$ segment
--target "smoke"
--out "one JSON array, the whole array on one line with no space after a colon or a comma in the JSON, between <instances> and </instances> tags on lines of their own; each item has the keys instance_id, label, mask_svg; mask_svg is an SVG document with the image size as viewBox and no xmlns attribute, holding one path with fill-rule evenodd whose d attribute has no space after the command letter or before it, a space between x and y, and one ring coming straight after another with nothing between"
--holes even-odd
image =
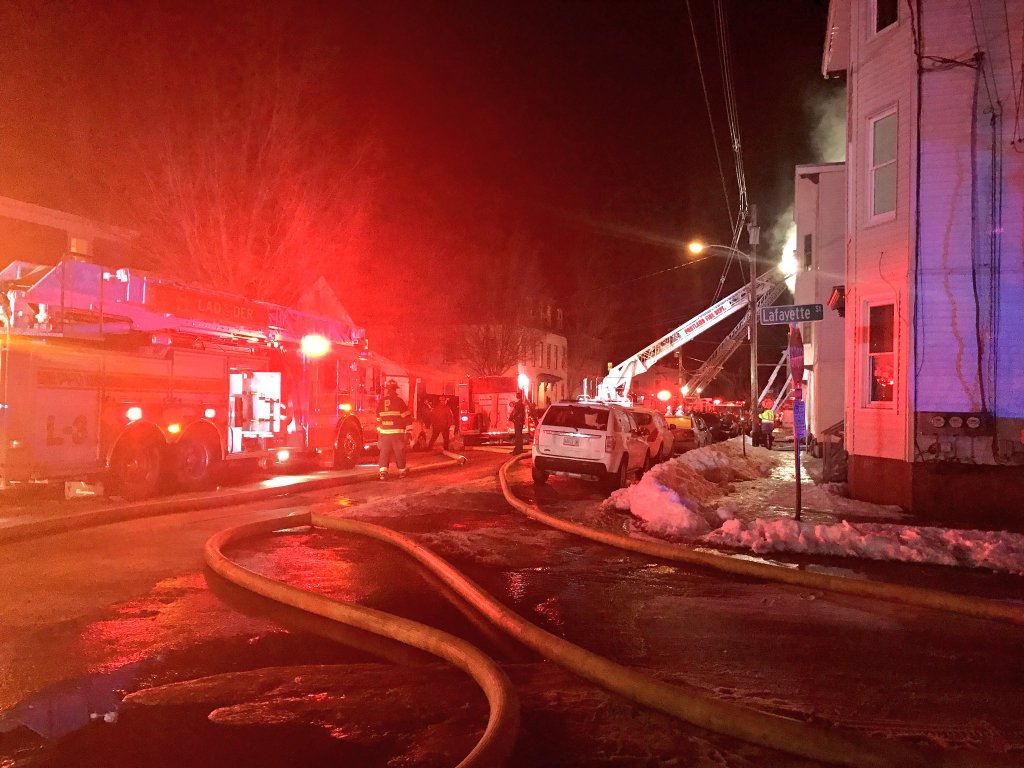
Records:
<instances>
[{"instance_id":1,"label":"smoke","mask_svg":"<svg viewBox=\"0 0 1024 768\"><path fill-rule=\"evenodd\" d=\"M816 163L844 162L846 153L846 88L839 88L823 96L818 96L805 102L805 111L809 117L812 157L808 161ZM766 233L766 241L771 258L778 256L780 270L787 275L788 289L793 290L797 268L796 249L796 227L792 202Z\"/></svg>"},{"instance_id":2,"label":"smoke","mask_svg":"<svg viewBox=\"0 0 1024 768\"><path fill-rule=\"evenodd\" d=\"M811 143L814 155L813 162L844 162L846 153L846 89L836 90L821 98L808 102L805 108L811 119Z\"/></svg>"}]
</instances>

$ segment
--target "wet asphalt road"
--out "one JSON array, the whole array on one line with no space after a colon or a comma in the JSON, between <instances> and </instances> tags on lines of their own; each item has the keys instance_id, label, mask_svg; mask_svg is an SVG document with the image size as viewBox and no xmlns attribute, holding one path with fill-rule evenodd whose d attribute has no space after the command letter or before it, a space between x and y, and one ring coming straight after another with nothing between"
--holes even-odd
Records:
<instances>
[{"instance_id":1,"label":"wet asphalt road","mask_svg":"<svg viewBox=\"0 0 1024 768\"><path fill-rule=\"evenodd\" d=\"M521 615L561 637L663 679L686 681L721 697L781 715L836 724L860 734L996 752L1021 760L1024 744L1018 699L1024 683L1018 628L848 597L803 591L650 561L546 529L515 514L501 499L493 475L503 456L478 452L468 466L384 484L373 482L253 505L147 519L3 546L0 570L4 600L0 628L0 765L318 765L333 759L353 765L452 765L470 748L486 717L482 698L465 677L409 649L318 621L243 593L205 570L200 551L208 535L231 525L312 505L405 531L447 559ZM381 544L300 530L248 543L230 552L237 561L282 580L444 628L473 642L506 666L522 697L523 723L513 765L607 765L794 766L813 763L734 742L640 708L562 672L484 624L426 574ZM245 689L213 702L198 695L187 704L121 709L117 701L126 692L209 675L298 665L329 665L330 684L267 701ZM595 512L593 486L556 478L540 499L548 510L614 528L629 526L619 514ZM515 490L529 497L534 491L520 469Z\"/></svg>"}]
</instances>

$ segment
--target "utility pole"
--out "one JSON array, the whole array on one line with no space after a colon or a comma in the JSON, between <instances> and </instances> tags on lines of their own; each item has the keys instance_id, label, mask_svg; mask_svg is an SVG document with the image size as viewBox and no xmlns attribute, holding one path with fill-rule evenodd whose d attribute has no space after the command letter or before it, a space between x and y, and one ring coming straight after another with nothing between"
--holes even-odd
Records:
<instances>
[{"instance_id":1,"label":"utility pole","mask_svg":"<svg viewBox=\"0 0 1024 768\"><path fill-rule=\"evenodd\" d=\"M758 398L759 394L758 355L758 323L757 300L757 248L759 241L759 227L757 223L757 205L751 205L748 220L748 236L750 248L749 261L750 272L749 295L749 312L750 322L749 333L751 346L750 351L750 385L751 396L750 401L751 415L754 420L751 424L752 436L759 408Z\"/></svg>"}]
</instances>

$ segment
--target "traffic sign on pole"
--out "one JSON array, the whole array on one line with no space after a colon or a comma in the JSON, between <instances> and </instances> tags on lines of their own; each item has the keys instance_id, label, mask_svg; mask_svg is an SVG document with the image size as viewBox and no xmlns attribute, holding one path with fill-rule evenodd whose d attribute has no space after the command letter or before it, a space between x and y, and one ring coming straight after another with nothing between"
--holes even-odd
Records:
<instances>
[{"instance_id":1,"label":"traffic sign on pole","mask_svg":"<svg viewBox=\"0 0 1024 768\"><path fill-rule=\"evenodd\" d=\"M804 369L804 347L801 333L798 326L791 324L788 345L788 352L789 366L795 394L802 395L802 385Z\"/></svg>"}]
</instances>

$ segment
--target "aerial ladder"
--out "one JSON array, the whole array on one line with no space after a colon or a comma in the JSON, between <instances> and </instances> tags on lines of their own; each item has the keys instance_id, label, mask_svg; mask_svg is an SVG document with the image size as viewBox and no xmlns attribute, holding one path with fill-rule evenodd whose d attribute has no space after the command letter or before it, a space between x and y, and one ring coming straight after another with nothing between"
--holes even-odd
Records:
<instances>
[{"instance_id":1,"label":"aerial ladder","mask_svg":"<svg viewBox=\"0 0 1024 768\"><path fill-rule=\"evenodd\" d=\"M751 292L748 284L685 322L649 346L610 369L607 376L600 383L597 391L598 399L613 402L627 402L632 379L637 375L644 373L659 361L723 320L748 307ZM769 304L777 298L785 288L785 277L775 268L756 278L754 289L758 306ZM712 357L717 359L719 352L725 355L719 362L712 363L710 358L693 377L708 375L702 371L718 366L708 378L708 382L720 370L722 365L741 343L746 325L742 323L730 335L733 339L730 349L723 343Z\"/></svg>"},{"instance_id":2,"label":"aerial ladder","mask_svg":"<svg viewBox=\"0 0 1024 768\"><path fill-rule=\"evenodd\" d=\"M706 361L692 373L689 379L685 384L685 392L692 393L704 388L723 370L725 364L744 342L747 338L750 321L750 310L748 309L740 323L730 332ZM774 283L757 301L757 308L773 305L786 288L784 275ZM743 289L749 292L749 288Z\"/></svg>"}]
</instances>

